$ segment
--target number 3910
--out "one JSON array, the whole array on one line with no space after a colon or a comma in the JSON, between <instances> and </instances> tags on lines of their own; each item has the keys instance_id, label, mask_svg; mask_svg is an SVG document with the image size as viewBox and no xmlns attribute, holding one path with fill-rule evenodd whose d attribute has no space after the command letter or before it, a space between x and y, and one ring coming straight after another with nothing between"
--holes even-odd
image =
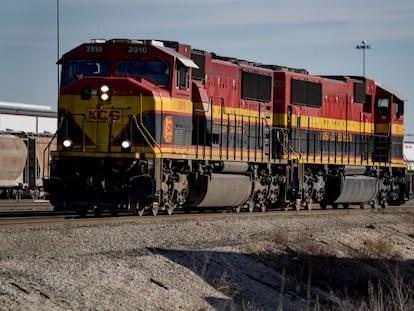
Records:
<instances>
[{"instance_id":1,"label":"number 3910","mask_svg":"<svg viewBox=\"0 0 414 311\"><path fill-rule=\"evenodd\" d=\"M148 48L145 46L129 46L128 49L128 53L140 54L144 54L148 53Z\"/></svg>"},{"instance_id":2,"label":"number 3910","mask_svg":"<svg viewBox=\"0 0 414 311\"><path fill-rule=\"evenodd\" d=\"M87 45L85 51L87 53L102 53L103 51L103 47L99 45Z\"/></svg>"}]
</instances>

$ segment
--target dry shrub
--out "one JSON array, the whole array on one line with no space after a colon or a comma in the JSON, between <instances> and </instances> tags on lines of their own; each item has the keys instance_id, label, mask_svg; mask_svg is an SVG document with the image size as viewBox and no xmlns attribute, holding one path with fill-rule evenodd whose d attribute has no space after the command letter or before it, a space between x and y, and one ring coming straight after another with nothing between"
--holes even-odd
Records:
<instances>
[{"instance_id":1,"label":"dry shrub","mask_svg":"<svg viewBox=\"0 0 414 311\"><path fill-rule=\"evenodd\" d=\"M250 243L246 245L246 249L248 252L259 256L264 255L268 255L273 253L288 244L288 233L283 231L277 230L267 236L259 239L255 239Z\"/></svg>"},{"instance_id":2,"label":"dry shrub","mask_svg":"<svg viewBox=\"0 0 414 311\"><path fill-rule=\"evenodd\" d=\"M390 259L401 259L401 254L396 251L394 246L392 242L387 239L382 237L376 239L370 240L364 242L364 246L356 251L359 258L363 260L376 259L383 259L381 260Z\"/></svg>"},{"instance_id":3,"label":"dry shrub","mask_svg":"<svg viewBox=\"0 0 414 311\"><path fill-rule=\"evenodd\" d=\"M269 236L267 240L273 243L277 244L284 245L288 243L289 237L288 233L284 231L276 230L278 231L275 231L271 234Z\"/></svg>"},{"instance_id":4,"label":"dry shrub","mask_svg":"<svg viewBox=\"0 0 414 311\"><path fill-rule=\"evenodd\" d=\"M225 270L219 280L215 280L216 285L216 289L231 298L240 293L240 287L235 283L231 283L228 279L228 275L226 271Z\"/></svg>"},{"instance_id":5,"label":"dry shrub","mask_svg":"<svg viewBox=\"0 0 414 311\"><path fill-rule=\"evenodd\" d=\"M254 241L246 245L246 251L249 253L259 256L265 256L272 252L272 251L270 248L269 242L265 240L256 240L258 241Z\"/></svg>"}]
</instances>

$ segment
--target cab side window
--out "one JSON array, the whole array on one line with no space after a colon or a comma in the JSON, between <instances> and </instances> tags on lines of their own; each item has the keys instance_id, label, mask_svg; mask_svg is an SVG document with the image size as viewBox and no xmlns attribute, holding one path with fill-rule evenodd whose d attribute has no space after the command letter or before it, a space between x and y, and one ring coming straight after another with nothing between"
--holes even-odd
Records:
<instances>
[{"instance_id":1,"label":"cab side window","mask_svg":"<svg viewBox=\"0 0 414 311\"><path fill-rule=\"evenodd\" d=\"M404 115L404 101L403 101L399 99L394 97L394 113L397 118L398 118Z\"/></svg>"},{"instance_id":2,"label":"cab side window","mask_svg":"<svg viewBox=\"0 0 414 311\"><path fill-rule=\"evenodd\" d=\"M390 103L389 98L379 98L377 104L377 111L379 115L386 115L388 114L389 108Z\"/></svg>"},{"instance_id":3,"label":"cab side window","mask_svg":"<svg viewBox=\"0 0 414 311\"><path fill-rule=\"evenodd\" d=\"M189 68L184 65L180 62L177 62L176 69L176 87L180 89L188 89L189 87Z\"/></svg>"}]
</instances>

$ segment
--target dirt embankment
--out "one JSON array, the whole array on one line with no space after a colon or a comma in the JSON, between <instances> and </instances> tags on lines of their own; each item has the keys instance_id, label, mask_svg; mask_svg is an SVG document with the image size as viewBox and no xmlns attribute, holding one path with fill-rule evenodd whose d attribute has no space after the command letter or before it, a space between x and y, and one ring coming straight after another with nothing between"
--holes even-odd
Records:
<instances>
[{"instance_id":1,"label":"dirt embankment","mask_svg":"<svg viewBox=\"0 0 414 311\"><path fill-rule=\"evenodd\" d=\"M414 267L414 210L401 211L389 209L361 213L351 210L345 214L271 214L241 218L228 217L211 219L179 220L158 221L153 223L126 223L78 226L74 223L63 226L40 228L0 229L0 309L9 310L314 310L382 310L391 310L397 303L413 310Z\"/></svg>"}]
</instances>

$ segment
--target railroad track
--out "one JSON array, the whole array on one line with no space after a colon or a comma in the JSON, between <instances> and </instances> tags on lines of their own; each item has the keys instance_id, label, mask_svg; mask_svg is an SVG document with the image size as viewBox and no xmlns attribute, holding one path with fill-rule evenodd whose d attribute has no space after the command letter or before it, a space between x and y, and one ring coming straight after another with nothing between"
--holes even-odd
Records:
<instances>
[{"instance_id":1,"label":"railroad track","mask_svg":"<svg viewBox=\"0 0 414 311\"><path fill-rule=\"evenodd\" d=\"M285 217L289 218L300 217L307 217L309 214L322 216L335 214L339 215L347 214L386 213L400 213L406 211L413 211L414 205L414 200L410 200L403 205L398 207L389 207L385 209L378 208L374 209L369 208L361 209L357 206L352 206L346 209L341 208L335 209L325 209L316 208L311 211L305 210L298 211L294 210L285 211L279 210L272 210L264 212L259 212L251 213L247 212L235 213L228 210L217 212L208 211L187 213L183 211L179 211L171 215L160 214L157 216L136 217L129 213L121 213L116 216L109 214L102 214L99 218L90 213L85 217L80 217L76 214L72 212L54 212L50 210L39 210L40 206L33 210L23 209L12 211L6 209L11 207L6 204L0 204L0 229L30 227L48 227L72 225L78 226L87 225L113 225L121 223L142 223L159 222L202 220L221 218L232 218L239 217L243 218L254 217Z\"/></svg>"}]
</instances>

